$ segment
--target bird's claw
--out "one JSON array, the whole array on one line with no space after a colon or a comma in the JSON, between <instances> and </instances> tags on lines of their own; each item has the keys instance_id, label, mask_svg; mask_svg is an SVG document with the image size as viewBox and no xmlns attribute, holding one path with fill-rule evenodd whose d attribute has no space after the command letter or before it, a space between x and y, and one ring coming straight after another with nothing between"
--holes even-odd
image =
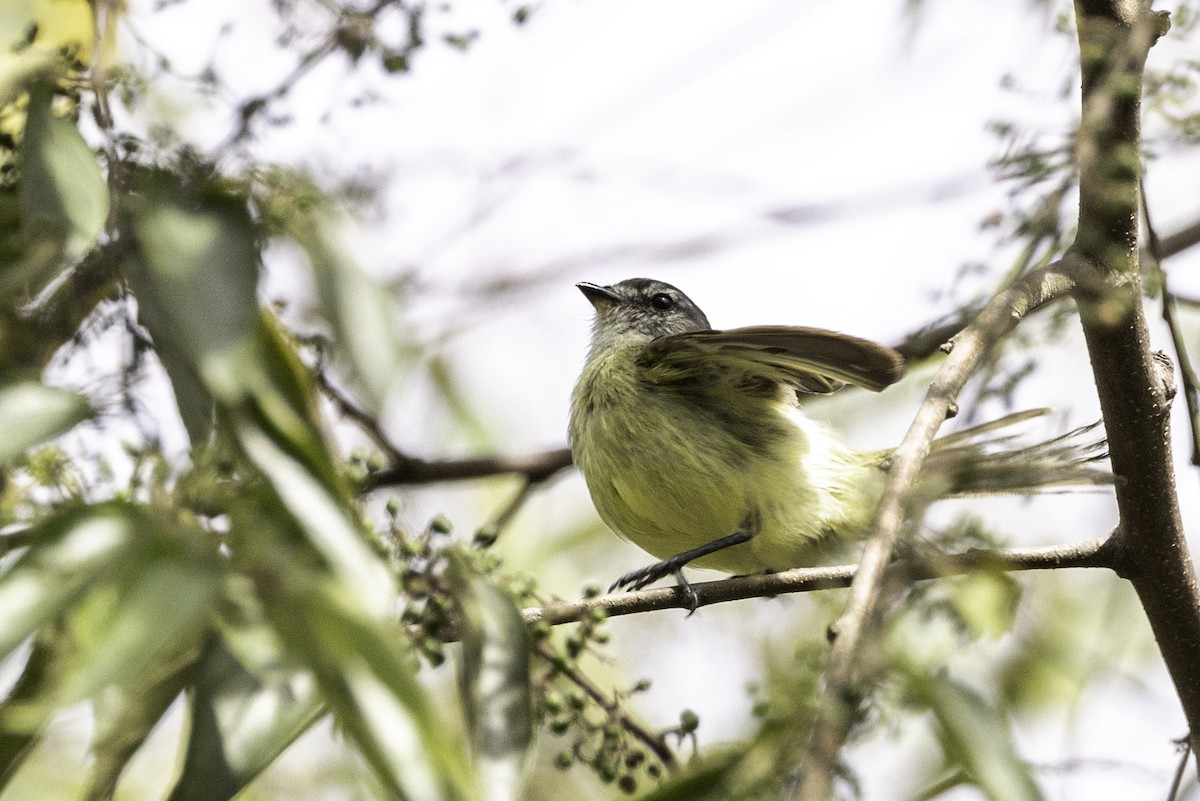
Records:
<instances>
[{"instance_id":1,"label":"bird's claw","mask_svg":"<svg viewBox=\"0 0 1200 801\"><path fill-rule=\"evenodd\" d=\"M676 559L669 558L637 570L631 571L618 578L609 588L610 592L622 589L632 592L643 588L669 575L675 576L678 591L682 594L689 616L694 613L699 606L699 599L694 589L684 576L682 570L683 563Z\"/></svg>"}]
</instances>

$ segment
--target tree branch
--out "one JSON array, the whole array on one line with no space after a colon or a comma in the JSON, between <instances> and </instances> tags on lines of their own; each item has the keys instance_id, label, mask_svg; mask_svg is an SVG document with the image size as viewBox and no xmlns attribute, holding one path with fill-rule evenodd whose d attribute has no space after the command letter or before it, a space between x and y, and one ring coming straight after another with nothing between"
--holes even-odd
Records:
<instances>
[{"instance_id":1,"label":"tree branch","mask_svg":"<svg viewBox=\"0 0 1200 801\"><path fill-rule=\"evenodd\" d=\"M1165 235L1159 240L1158 251L1158 257L1164 259L1177 254L1200 243L1200 218L1174 233Z\"/></svg>"},{"instance_id":2,"label":"tree branch","mask_svg":"<svg viewBox=\"0 0 1200 801\"><path fill-rule=\"evenodd\" d=\"M388 467L370 474L363 480L362 491L368 492L382 487L403 484L423 484L457 480L473 479L505 474L521 474L534 483L546 481L572 464L570 452L566 447L532 454L515 456L489 456L456 460L430 461L402 454L401 458Z\"/></svg>"},{"instance_id":3,"label":"tree branch","mask_svg":"<svg viewBox=\"0 0 1200 801\"><path fill-rule=\"evenodd\" d=\"M1079 140L1080 198L1079 232L1074 248L1086 264L1076 296L1108 436L1121 526L1115 541L1116 569L1131 581L1148 618L1188 721L1193 752L1200 751L1200 682L1196 682L1196 666L1200 664L1200 593L1184 536L1175 490L1169 423L1170 400L1174 391L1170 374L1151 352L1141 296L1138 256L1138 184L1140 168L1140 99L1145 59L1150 47L1167 29L1166 15L1152 12L1148 3L1125 3L1114 0L1081 0L1077 6L1083 92Z\"/></svg>"},{"instance_id":4,"label":"tree branch","mask_svg":"<svg viewBox=\"0 0 1200 801\"><path fill-rule=\"evenodd\" d=\"M1109 538L1091 539L1068 545L1010 549L996 551L973 549L960 554L939 555L937 559L905 560L895 563L896 568L914 581L932 580L982 569L1009 571L1110 567ZM849 587L859 569L855 564L823 567L798 568L776 573L744 576L691 584L701 606L740 600ZM523 616L527 622L557 625L578 621L600 609L612 617L669 609L690 609L688 599L674 586L627 593L610 594L563 603L524 609Z\"/></svg>"},{"instance_id":5,"label":"tree branch","mask_svg":"<svg viewBox=\"0 0 1200 801\"><path fill-rule=\"evenodd\" d=\"M935 376L909 430L895 452L894 459L851 590L848 606L836 625L837 637L833 645L825 689L826 703L818 715L804 754L799 763L800 777L793 796L798 801L826 801L831 795L836 756L849 733L853 709L850 701L867 681L856 669L865 637L877 618L880 590L906 510L905 500L915 482L934 437L942 422L955 411L954 400L971 374L990 348L1025 316L1050 301L1064 297L1074 288L1074 281L1059 262L1024 275L988 302L977 318L952 341L953 348Z\"/></svg>"}]
</instances>

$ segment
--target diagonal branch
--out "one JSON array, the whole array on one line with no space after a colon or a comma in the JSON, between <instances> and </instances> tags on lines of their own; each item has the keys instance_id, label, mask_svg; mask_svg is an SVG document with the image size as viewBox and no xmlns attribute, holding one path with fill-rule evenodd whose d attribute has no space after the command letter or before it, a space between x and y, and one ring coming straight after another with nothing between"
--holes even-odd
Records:
<instances>
[{"instance_id":1,"label":"diagonal branch","mask_svg":"<svg viewBox=\"0 0 1200 801\"><path fill-rule=\"evenodd\" d=\"M1067 296L1075 284L1061 261L1046 267L1026 274L988 302L977 318L952 341L953 348L935 376L909 430L895 452L894 459L855 578L846 610L836 625L837 637L834 643L825 688L826 703L818 715L803 756L798 763L801 774L793 796L798 801L826 801L831 796L836 756L848 735L853 713L849 700L861 689L864 678L855 670L867 634L878 615L878 603L885 570L888 566L905 512L905 502L940 424L955 411L955 398L989 349L1025 316L1050 301Z\"/></svg>"}]
</instances>

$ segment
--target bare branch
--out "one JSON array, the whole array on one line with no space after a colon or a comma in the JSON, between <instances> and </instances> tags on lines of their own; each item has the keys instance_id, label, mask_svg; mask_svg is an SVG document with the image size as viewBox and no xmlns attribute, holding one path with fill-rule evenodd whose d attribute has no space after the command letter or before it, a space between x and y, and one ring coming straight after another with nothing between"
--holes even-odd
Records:
<instances>
[{"instance_id":1,"label":"bare branch","mask_svg":"<svg viewBox=\"0 0 1200 801\"><path fill-rule=\"evenodd\" d=\"M1110 568L1111 553L1106 549L1110 538L1096 538L1073 544L994 551L975 549L959 554L939 556L936 560L906 561L896 563L897 570L914 581L932 580L982 569L1012 571L1076 568ZM691 584L702 606L732 601L849 587L859 569L855 564L823 567L797 568L777 573L735 577ZM599 608L612 617L669 609L689 609L689 603L677 586L626 593L618 593L522 610L526 621L557 625L578 621Z\"/></svg>"},{"instance_id":2,"label":"bare branch","mask_svg":"<svg viewBox=\"0 0 1200 801\"><path fill-rule=\"evenodd\" d=\"M360 488L364 494L387 486L425 484L514 474L524 476L527 482L511 504L500 513L495 525L503 526L516 512L532 490L572 464L570 450L563 448L522 456L489 456L455 460L426 460L406 454L390 441L376 418L335 385L319 364L314 373L319 387L340 412L359 426L388 457L389 467L367 474Z\"/></svg>"},{"instance_id":3,"label":"bare branch","mask_svg":"<svg viewBox=\"0 0 1200 801\"><path fill-rule=\"evenodd\" d=\"M422 484L480 478L508 474L524 475L531 482L544 482L572 464L570 451L565 447L548 451L520 456L489 456L456 460L429 461L415 457L402 455L401 459L388 467L368 475L364 480L362 490L367 492L387 486L407 484Z\"/></svg>"},{"instance_id":4,"label":"bare branch","mask_svg":"<svg viewBox=\"0 0 1200 801\"><path fill-rule=\"evenodd\" d=\"M1200 219L1197 220L1177 231L1161 238L1158 245L1158 258L1164 259L1177 254L1200 243Z\"/></svg>"}]
</instances>

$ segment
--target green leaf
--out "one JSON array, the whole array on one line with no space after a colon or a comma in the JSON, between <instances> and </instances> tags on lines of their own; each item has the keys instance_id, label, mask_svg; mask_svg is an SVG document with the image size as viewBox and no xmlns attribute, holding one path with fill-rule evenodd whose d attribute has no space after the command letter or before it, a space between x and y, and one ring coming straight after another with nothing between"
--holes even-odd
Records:
<instances>
[{"instance_id":1,"label":"green leaf","mask_svg":"<svg viewBox=\"0 0 1200 801\"><path fill-rule=\"evenodd\" d=\"M30 654L16 683L0 707L0 790L6 787L26 758L40 739L51 715L48 709L42 721L20 726L12 725L7 712L12 705L30 701L42 694L49 683L52 672L55 645L61 641L61 636L44 635L35 637Z\"/></svg>"},{"instance_id":2,"label":"green leaf","mask_svg":"<svg viewBox=\"0 0 1200 801\"><path fill-rule=\"evenodd\" d=\"M157 345L155 351L169 379L179 414L192 445L199 446L207 443L213 429L215 409L212 397L201 381L189 359L177 349L164 342Z\"/></svg>"},{"instance_id":3,"label":"green leaf","mask_svg":"<svg viewBox=\"0 0 1200 801\"><path fill-rule=\"evenodd\" d=\"M315 269L321 312L334 328L336 348L348 357L359 387L366 391L368 406L374 410L380 410L405 360L395 320L396 302L383 286L365 274L359 266L342 255L341 250L327 243L323 230L317 229L316 233L322 237L319 244L311 244L308 250Z\"/></svg>"},{"instance_id":4,"label":"green leaf","mask_svg":"<svg viewBox=\"0 0 1200 801\"><path fill-rule=\"evenodd\" d=\"M271 599L271 617L290 650L300 656L316 676L321 692L342 727L355 743L393 798L426 801L476 798L477 792L465 760L463 746L440 718L414 674L413 662L398 645L403 634L394 626L375 620L356 604L352 594L332 580L290 571L285 592Z\"/></svg>"},{"instance_id":5,"label":"green leaf","mask_svg":"<svg viewBox=\"0 0 1200 801\"><path fill-rule=\"evenodd\" d=\"M1026 764L1018 755L1012 740L1010 726L1004 715L973 689L945 675L930 676L926 675L913 676L911 689L927 703L935 718L942 747L949 762L960 767L968 780L980 788L991 801L1040 801L1043 797Z\"/></svg>"},{"instance_id":6,"label":"green leaf","mask_svg":"<svg viewBox=\"0 0 1200 801\"><path fill-rule=\"evenodd\" d=\"M12 464L29 448L64 432L91 414L91 406L80 396L70 391L48 387L35 380L25 380L9 383L0 387L0 465Z\"/></svg>"},{"instance_id":7,"label":"green leaf","mask_svg":"<svg viewBox=\"0 0 1200 801\"><path fill-rule=\"evenodd\" d=\"M364 272L360 265L346 255L346 248L334 240L335 216L319 189L302 176L283 170L273 170L263 177L270 190L258 199L260 212L274 229L281 231L305 252L312 268L320 314L331 327L333 345L342 365L349 367L357 390L363 394L366 406L374 412L380 409L394 383L413 355L413 348L404 344L396 318L398 299L387 287Z\"/></svg>"},{"instance_id":8,"label":"green leaf","mask_svg":"<svg viewBox=\"0 0 1200 801\"><path fill-rule=\"evenodd\" d=\"M5 276L3 286L10 291L21 288L33 295L53 276L50 269L76 261L91 248L104 228L109 212L108 189L95 156L71 120L55 116L51 110L52 91L50 83L42 83L31 92L21 155L21 171L18 194L26 248L54 254L54 258L31 261L12 275Z\"/></svg>"},{"instance_id":9,"label":"green leaf","mask_svg":"<svg viewBox=\"0 0 1200 801\"><path fill-rule=\"evenodd\" d=\"M167 801L226 801L236 795L317 719L324 710L312 674L291 665L266 626L255 626L258 635L241 628L225 631L236 640L256 639L264 653L255 659L254 670L248 669L220 637L210 638L199 665L192 693L184 765Z\"/></svg>"},{"instance_id":10,"label":"green leaf","mask_svg":"<svg viewBox=\"0 0 1200 801\"><path fill-rule=\"evenodd\" d=\"M137 562L124 571L120 581L97 588L70 616L70 625L76 639L78 651L74 663L62 678L59 693L61 703L93 696L110 685L137 684L138 679L161 671L164 664L173 663L185 652L196 648L221 588L222 570L215 558L203 560L177 552Z\"/></svg>"},{"instance_id":11,"label":"green leaf","mask_svg":"<svg viewBox=\"0 0 1200 801\"><path fill-rule=\"evenodd\" d=\"M159 346L176 347L190 359L210 392L227 403L242 399L260 366L258 339L259 312L256 294L259 260L255 229L244 198L210 189L203 192L184 185L175 177L164 172L141 172L135 182L136 195L129 201L130 219L140 250L127 261L127 272L146 325Z\"/></svg>"},{"instance_id":12,"label":"green leaf","mask_svg":"<svg viewBox=\"0 0 1200 801\"><path fill-rule=\"evenodd\" d=\"M27 47L14 52L5 47L0 52L0 106L7 106L20 97L30 86L55 78L61 67L60 59L53 50L43 47ZM24 28L19 35L24 36L28 31ZM8 15L0 15L1 19Z\"/></svg>"},{"instance_id":13,"label":"green leaf","mask_svg":"<svg viewBox=\"0 0 1200 801\"><path fill-rule=\"evenodd\" d=\"M526 625L519 610L508 595L487 581L471 575L458 559L451 561L451 576L460 612L463 657L460 673L460 689L484 797L490 801L509 801L519 798L524 761L534 734L530 684L530 642Z\"/></svg>"},{"instance_id":14,"label":"green leaf","mask_svg":"<svg viewBox=\"0 0 1200 801\"><path fill-rule=\"evenodd\" d=\"M950 586L951 599L960 617L973 634L997 637L1010 631L1014 623L1021 596L1021 585L1009 574L992 571L973 571L953 580Z\"/></svg>"},{"instance_id":15,"label":"green leaf","mask_svg":"<svg viewBox=\"0 0 1200 801\"><path fill-rule=\"evenodd\" d=\"M672 777L649 793L641 797L639 801L696 801L700 799L729 798L728 788L730 775L737 769L741 755L726 753L705 759L697 766L692 766L680 774Z\"/></svg>"},{"instance_id":16,"label":"green leaf","mask_svg":"<svg viewBox=\"0 0 1200 801\"><path fill-rule=\"evenodd\" d=\"M33 544L0 578L0 608L5 612L0 618L0 656L5 655L34 632L54 620L93 584L136 557L135 548L137 534L134 517L117 503L66 512L43 523L29 533Z\"/></svg>"},{"instance_id":17,"label":"green leaf","mask_svg":"<svg viewBox=\"0 0 1200 801\"><path fill-rule=\"evenodd\" d=\"M153 730L176 697L182 692L195 663L195 657L184 659L164 671L146 671L132 677L131 683L113 687L101 694L93 703L95 726L92 749L93 759L81 801L107 801L112 798L121 775L129 761Z\"/></svg>"},{"instance_id":18,"label":"green leaf","mask_svg":"<svg viewBox=\"0 0 1200 801\"><path fill-rule=\"evenodd\" d=\"M358 605L376 619L384 619L390 612L398 592L385 563L367 545L346 500L338 497L299 459L247 419L238 423L236 429L238 440L249 458L264 475L281 502L280 514L293 519L348 592L352 593Z\"/></svg>"}]
</instances>

